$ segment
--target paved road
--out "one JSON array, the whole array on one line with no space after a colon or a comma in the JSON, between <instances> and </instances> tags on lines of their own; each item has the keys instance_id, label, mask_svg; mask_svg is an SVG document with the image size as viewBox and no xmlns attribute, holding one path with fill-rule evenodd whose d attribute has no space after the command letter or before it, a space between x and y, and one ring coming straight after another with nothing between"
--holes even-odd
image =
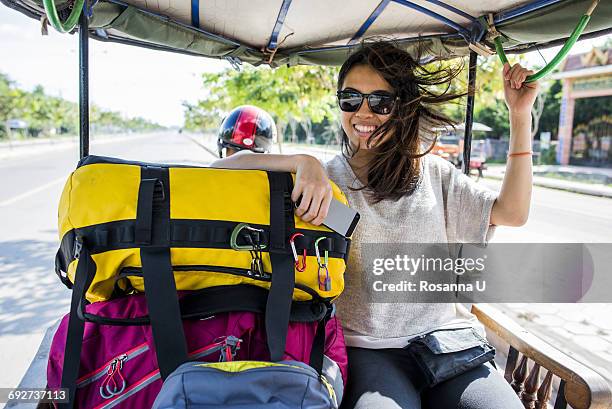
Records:
<instances>
[{"instance_id":1,"label":"paved road","mask_svg":"<svg viewBox=\"0 0 612 409\"><path fill-rule=\"evenodd\" d=\"M51 152L5 160L0 163L1 180L0 186L0 359L3 369L0 373L0 387L16 386L37 348L45 329L67 311L70 292L60 285L52 271L53 259L57 246L56 227L58 199L65 179L77 161L76 148L69 147ZM612 200L535 187L531 216L526 226L519 228L497 228L495 242L609 242L612 237ZM92 147L92 153L144 161L206 164L214 157L185 135L169 134L111 142ZM594 330L605 351L612 353L612 327L610 333ZM480 182L499 190L500 182L484 180ZM519 316L529 306L507 311ZM580 315L578 306L571 311ZM214 149L210 140L205 143ZM539 321L532 314L531 321ZM609 311L608 305L600 311ZM588 314L598 314L591 309ZM294 152L289 148L284 151Z\"/></svg>"},{"instance_id":2,"label":"paved road","mask_svg":"<svg viewBox=\"0 0 612 409\"><path fill-rule=\"evenodd\" d=\"M78 151L73 145L62 149L13 159L6 159L0 163L0 278L0 364L0 387L15 386L24 373L40 342L45 329L68 311L70 291L60 284L53 272L53 261L58 242L57 233L57 205L62 188L67 176L74 168L78 159ZM111 156L144 161L206 164L214 158L188 138L174 134L143 138L139 137L92 146L91 154Z\"/></svg>"},{"instance_id":3,"label":"paved road","mask_svg":"<svg viewBox=\"0 0 612 409\"><path fill-rule=\"evenodd\" d=\"M497 227L494 242L572 243L607 243L612 242L612 199L585 195L541 187L534 187L533 190L531 210L529 219L526 225L519 228L507 227ZM485 179L480 182L499 192L501 186L501 181Z\"/></svg>"}]
</instances>

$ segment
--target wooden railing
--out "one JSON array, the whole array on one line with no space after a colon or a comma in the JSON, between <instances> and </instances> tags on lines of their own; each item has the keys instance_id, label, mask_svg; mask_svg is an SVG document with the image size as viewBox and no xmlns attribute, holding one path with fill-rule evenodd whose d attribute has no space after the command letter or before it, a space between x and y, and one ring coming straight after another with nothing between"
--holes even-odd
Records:
<instances>
[{"instance_id":1,"label":"wooden railing","mask_svg":"<svg viewBox=\"0 0 612 409\"><path fill-rule=\"evenodd\" d=\"M569 407L576 409L612 409L612 390L607 381L599 374L530 333L498 310L486 304L476 304L472 306L472 311L487 328L506 342L509 346L505 372L505 378L516 392L526 408L533 409L546 409L552 396L553 384L558 383L558 390L553 409L563 409Z\"/></svg>"}]
</instances>

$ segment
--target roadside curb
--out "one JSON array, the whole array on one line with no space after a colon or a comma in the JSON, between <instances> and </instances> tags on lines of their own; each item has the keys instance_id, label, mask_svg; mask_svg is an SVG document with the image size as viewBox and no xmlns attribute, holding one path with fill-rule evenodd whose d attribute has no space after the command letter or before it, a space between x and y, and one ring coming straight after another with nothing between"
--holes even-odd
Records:
<instances>
[{"instance_id":1,"label":"roadside curb","mask_svg":"<svg viewBox=\"0 0 612 409\"><path fill-rule=\"evenodd\" d=\"M548 178L533 176L533 185L537 186L583 194L593 196L612 198L612 188L600 187L594 186L592 187L587 185L581 186L574 184L569 184L563 181L552 180ZM503 180L503 175L497 175L485 174L483 178L488 179Z\"/></svg>"},{"instance_id":2,"label":"roadside curb","mask_svg":"<svg viewBox=\"0 0 612 409\"><path fill-rule=\"evenodd\" d=\"M218 153L213 151L213 150L206 146L205 144L198 140L198 138L194 136L187 134L186 136L193 142L203 149L216 158L218 158Z\"/></svg>"}]
</instances>

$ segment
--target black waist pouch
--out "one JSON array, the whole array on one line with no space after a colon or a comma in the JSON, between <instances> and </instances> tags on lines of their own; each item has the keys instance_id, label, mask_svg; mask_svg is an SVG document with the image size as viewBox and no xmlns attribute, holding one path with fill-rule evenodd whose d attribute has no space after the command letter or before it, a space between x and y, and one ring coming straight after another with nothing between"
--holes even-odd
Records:
<instances>
[{"instance_id":1,"label":"black waist pouch","mask_svg":"<svg viewBox=\"0 0 612 409\"><path fill-rule=\"evenodd\" d=\"M411 340L406 348L415 360L423 373L428 387L434 386L489 361L493 360L495 355L495 349L473 328L438 330Z\"/></svg>"}]
</instances>

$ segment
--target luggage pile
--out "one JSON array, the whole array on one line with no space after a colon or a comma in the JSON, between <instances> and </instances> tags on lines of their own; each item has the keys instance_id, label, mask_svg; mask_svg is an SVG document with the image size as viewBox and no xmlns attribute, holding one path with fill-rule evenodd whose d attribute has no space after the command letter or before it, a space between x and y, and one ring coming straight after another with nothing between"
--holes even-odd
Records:
<instances>
[{"instance_id":1,"label":"luggage pile","mask_svg":"<svg viewBox=\"0 0 612 409\"><path fill-rule=\"evenodd\" d=\"M71 311L62 321L53 341L48 366L48 388L68 388L69 403L59 407L100 408L242 407L257 408L337 408L341 399L347 371L346 351L340 325L333 313L333 301L344 289L343 277L350 240L324 227L309 225L295 216L290 196L293 186L293 175L286 173L145 164L89 155L80 162L65 186L59 205L60 248L56 258L56 271L63 283L72 289ZM334 185L334 198L347 203L339 189Z\"/></svg>"}]
</instances>

